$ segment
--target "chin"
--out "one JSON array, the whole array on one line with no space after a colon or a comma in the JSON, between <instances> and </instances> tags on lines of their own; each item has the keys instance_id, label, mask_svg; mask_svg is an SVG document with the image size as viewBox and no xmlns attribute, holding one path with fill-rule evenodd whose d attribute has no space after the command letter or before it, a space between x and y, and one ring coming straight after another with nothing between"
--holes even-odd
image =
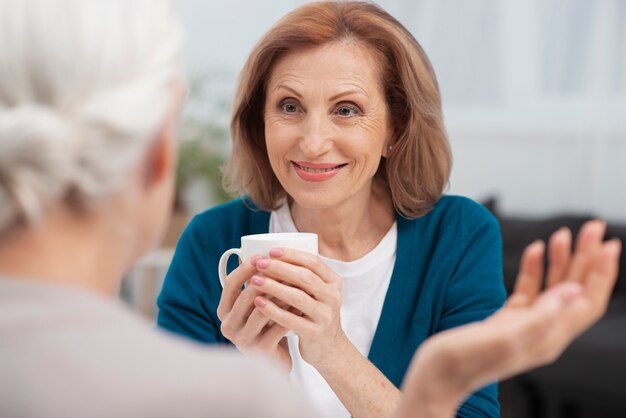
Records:
<instances>
[{"instance_id":1,"label":"chin","mask_svg":"<svg viewBox=\"0 0 626 418\"><path fill-rule=\"evenodd\" d=\"M300 190L295 193L289 195L295 203L302 208L313 209L325 209L335 207L342 203L345 199L346 195L341 198L340 194L335 191L329 193L324 191L316 190L304 191Z\"/></svg>"}]
</instances>

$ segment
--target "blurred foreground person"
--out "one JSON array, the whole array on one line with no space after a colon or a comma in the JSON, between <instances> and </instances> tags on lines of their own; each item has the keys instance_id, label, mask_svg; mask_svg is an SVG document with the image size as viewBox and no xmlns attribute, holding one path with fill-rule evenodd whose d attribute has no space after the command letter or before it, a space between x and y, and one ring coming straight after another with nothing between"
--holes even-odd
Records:
<instances>
[{"instance_id":1,"label":"blurred foreground person","mask_svg":"<svg viewBox=\"0 0 626 418\"><path fill-rule=\"evenodd\" d=\"M181 102L183 86L180 64L180 24L169 0L63 0L0 0L0 377L0 416L45 417L298 417L317 416L295 388L290 386L269 361L243 357L234 350L201 347L159 333L115 300L121 276L157 242L170 213L176 155L173 132ZM450 417L467 394L493 380L553 360L567 344L603 313L616 277L620 242L602 242L604 224L592 221L580 234L575 255L570 254L571 235L566 230L557 232L550 246L549 290L540 294L543 247L538 243L526 250L516 293L502 310L484 321L440 333L421 346L406 377L399 416Z\"/></svg>"},{"instance_id":2,"label":"blurred foreground person","mask_svg":"<svg viewBox=\"0 0 626 418\"><path fill-rule=\"evenodd\" d=\"M249 360L232 350L209 349L166 336L125 309L116 299L120 279L135 261L158 242L170 214L176 161L174 129L182 99L181 28L173 2L165 0L110 0L98 1L0 0L0 386L0 417L249 417L253 416L282 417L309 416L302 398L268 362Z\"/></svg>"}]
</instances>

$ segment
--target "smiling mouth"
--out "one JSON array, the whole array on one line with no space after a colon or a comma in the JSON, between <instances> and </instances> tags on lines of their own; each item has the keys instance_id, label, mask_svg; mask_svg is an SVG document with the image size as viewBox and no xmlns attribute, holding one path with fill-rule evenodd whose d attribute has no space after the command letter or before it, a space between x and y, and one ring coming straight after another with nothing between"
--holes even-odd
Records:
<instances>
[{"instance_id":1,"label":"smiling mouth","mask_svg":"<svg viewBox=\"0 0 626 418\"><path fill-rule=\"evenodd\" d=\"M347 165L347 163L336 165L326 165L322 167L316 167L304 166L295 162L296 161L291 161L297 168L303 171L310 173L325 173L333 171L343 167Z\"/></svg>"}]
</instances>

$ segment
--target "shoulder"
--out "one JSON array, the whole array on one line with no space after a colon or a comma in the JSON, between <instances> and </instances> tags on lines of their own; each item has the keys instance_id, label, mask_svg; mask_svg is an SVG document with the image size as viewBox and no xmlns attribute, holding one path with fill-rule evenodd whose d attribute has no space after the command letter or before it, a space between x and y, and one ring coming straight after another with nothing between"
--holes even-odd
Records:
<instances>
[{"instance_id":1,"label":"shoulder","mask_svg":"<svg viewBox=\"0 0 626 418\"><path fill-rule=\"evenodd\" d=\"M440 225L440 231L454 231L456 236L460 234L464 239L466 244L471 236L478 234L495 234L499 235L500 231L498 221L489 210L479 203L467 197L450 195L445 195L435 205L432 211L432 215L436 218Z\"/></svg>"},{"instance_id":2,"label":"shoulder","mask_svg":"<svg viewBox=\"0 0 626 418\"><path fill-rule=\"evenodd\" d=\"M452 195L444 195L435 203L431 211L419 218L411 220L403 219L402 223L406 225L411 225L421 236L432 234L439 236L450 234L457 236L461 234L465 235L484 228L499 231L499 225L497 219L481 204L467 197Z\"/></svg>"},{"instance_id":3,"label":"shoulder","mask_svg":"<svg viewBox=\"0 0 626 418\"><path fill-rule=\"evenodd\" d=\"M289 394L290 387L272 367L261 360L244 357L234 350L206 347L155 329L146 321L129 312L122 304L98 299L94 296L76 293L65 297L63 306L54 298L48 303L49 309L35 317L31 315L21 322L28 322L30 327L15 327L14 350L0 361L9 376L20 377L21 381L42 383L34 386L27 397L17 384L0 391L0 401L8 402L16 410L33 410L31 399L50 399L46 413L57 416L93 416L95 404L101 408L95 416L146 416L155 417L178 416L196 417L205 416L210 409L216 416L254 416L254 409L260 405L272 412L269 416L296 416L298 408L306 408L305 400L291 392L290 399L282 404L268 401L274 389ZM82 378L69 381L67 385L55 385L61 375L69 371ZM51 322L64 324L61 338L44 325ZM79 392L85 394L70 404L58 403L55 399L68 399ZM238 402L242 393L251 394L251 404ZM45 415L42 410L32 415ZM41 355L44 345L46 349L45 355ZM66 312L75 312L70 317Z\"/></svg>"},{"instance_id":4,"label":"shoulder","mask_svg":"<svg viewBox=\"0 0 626 418\"><path fill-rule=\"evenodd\" d=\"M132 387L151 387L148 396L155 393L165 394L168 398L167 414L162 416L205 416L208 407L215 416L254 416L259 405L270 416L282 417L295 416L300 409L309 407L305 399L292 388L286 378L280 375L278 366L264 358L251 356L243 356L232 348L214 346L207 347L177 336L173 336L159 330L150 329L135 333L134 339L129 338L134 347L130 350L126 347L130 366L123 372L127 379L126 389L121 392L133 392ZM274 400L275 390L288 395L288 399L281 401ZM249 402L239 403L241 393L249 394ZM138 376L136 380L131 376Z\"/></svg>"},{"instance_id":5,"label":"shoulder","mask_svg":"<svg viewBox=\"0 0 626 418\"><path fill-rule=\"evenodd\" d=\"M211 237L213 239L218 239L218 237L229 237L234 236L238 238L245 235L262 231L268 227L270 213L256 208L246 197L235 199L207 210L194 216L187 227L184 235Z\"/></svg>"},{"instance_id":6,"label":"shoulder","mask_svg":"<svg viewBox=\"0 0 626 418\"><path fill-rule=\"evenodd\" d=\"M465 221L490 222L495 222L496 220L489 210L479 203L467 197L454 195L443 195L434 206L432 211L434 214L448 218L462 217Z\"/></svg>"},{"instance_id":7,"label":"shoulder","mask_svg":"<svg viewBox=\"0 0 626 418\"><path fill-rule=\"evenodd\" d=\"M230 220L245 216L249 216L251 212L259 210L243 198L238 198L211 208L194 216L192 222L198 223L219 224L226 220Z\"/></svg>"},{"instance_id":8,"label":"shoulder","mask_svg":"<svg viewBox=\"0 0 626 418\"><path fill-rule=\"evenodd\" d=\"M490 258L501 257L501 239L500 228L497 219L484 207L471 199L459 196L443 196L435 205L431 211L422 217L412 220L398 218L398 254L403 252L428 264L444 264L454 266L471 253L476 253L476 262Z\"/></svg>"}]
</instances>

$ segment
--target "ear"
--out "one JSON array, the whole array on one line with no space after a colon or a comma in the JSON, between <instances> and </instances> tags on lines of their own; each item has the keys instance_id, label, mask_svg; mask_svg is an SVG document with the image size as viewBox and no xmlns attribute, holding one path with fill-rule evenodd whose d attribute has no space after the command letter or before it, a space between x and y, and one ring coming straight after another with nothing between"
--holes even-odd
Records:
<instances>
[{"instance_id":1,"label":"ear","mask_svg":"<svg viewBox=\"0 0 626 418\"><path fill-rule=\"evenodd\" d=\"M175 168L176 160L176 152L174 144L174 129L172 121L168 120L159 131L147 153L146 157L145 176L145 183L148 187L157 184L170 177Z\"/></svg>"},{"instance_id":2,"label":"ear","mask_svg":"<svg viewBox=\"0 0 626 418\"><path fill-rule=\"evenodd\" d=\"M177 84L173 87L172 97L173 95L172 105L166 119L161 128L158 132L147 154L145 175L146 186L154 185L169 180L175 170L177 162L177 154L176 147L175 130L182 104L183 92L181 84Z\"/></svg>"},{"instance_id":3,"label":"ear","mask_svg":"<svg viewBox=\"0 0 626 418\"><path fill-rule=\"evenodd\" d=\"M385 158L388 158L390 154L393 150L393 145L390 141L386 143L385 144L382 152L382 156Z\"/></svg>"}]
</instances>

